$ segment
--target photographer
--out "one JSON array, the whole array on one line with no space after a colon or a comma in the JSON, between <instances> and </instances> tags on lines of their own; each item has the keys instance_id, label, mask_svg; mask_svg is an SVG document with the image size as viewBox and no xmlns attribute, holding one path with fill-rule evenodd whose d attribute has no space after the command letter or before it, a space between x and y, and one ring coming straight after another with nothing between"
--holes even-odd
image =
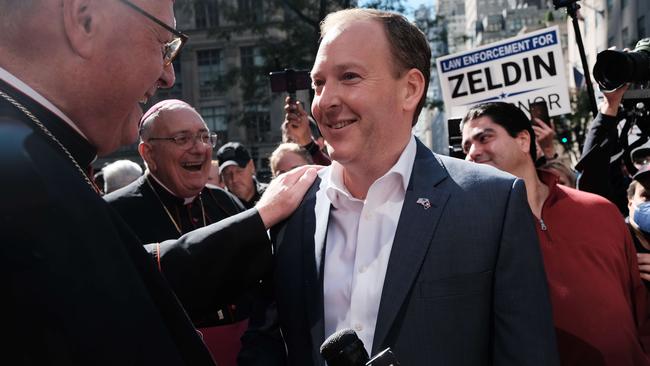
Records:
<instances>
[{"instance_id":1,"label":"photographer","mask_svg":"<svg viewBox=\"0 0 650 366\"><path fill-rule=\"evenodd\" d=\"M593 70L593 75L603 92L605 99L587 134L582 159L575 168L583 173L578 182L579 189L599 194L607 198L616 204L623 214L627 213L627 199L625 193L631 177L639 169L632 164L631 151L649 139L646 106L650 100L647 89L636 87L630 89L630 84L644 84L650 81L650 38L645 38L638 41L633 51L626 49L619 51L611 49L600 52ZM638 131L639 138L630 144L628 138L633 128ZM617 126L624 118L625 121L619 134ZM624 109L620 109L622 101Z\"/></svg>"},{"instance_id":2,"label":"photographer","mask_svg":"<svg viewBox=\"0 0 650 366\"><path fill-rule=\"evenodd\" d=\"M583 152L583 157L576 168L583 171L577 186L582 190L599 194L614 202L627 217L626 221L636 248L641 276L645 283L646 287L650 287L650 234L650 218L647 201L648 195L646 189L650 184L649 176L650 168L648 161L650 150L645 146L648 139L646 121L640 120L638 114L624 113L624 109L632 109L639 100L648 105L647 98L638 98L640 94L625 102L626 93L631 89L627 82L615 89L618 80L613 80L612 76L619 76L617 68L628 67L620 62L608 65L599 54L599 62L593 73L603 88L614 90L603 93L605 98L587 134ZM635 57L629 60L636 61L636 74L626 76L626 81L645 82L650 76L650 38L639 40L634 51ZM641 134L634 143L628 144L628 133L632 125L631 121L636 123ZM618 124L624 119L635 119L626 122L619 135ZM646 65L644 69L638 66Z\"/></svg>"},{"instance_id":3,"label":"photographer","mask_svg":"<svg viewBox=\"0 0 650 366\"><path fill-rule=\"evenodd\" d=\"M604 92L604 99L599 108L599 113L592 122L586 136L581 159L575 169L581 172L577 185L580 190L601 195L615 204L624 215L627 211L626 188L630 180L624 172L623 168L622 147L619 141L617 126L619 122L618 111L623 95L627 90L629 86L625 85L610 92ZM613 162L612 157L619 155Z\"/></svg>"}]
</instances>

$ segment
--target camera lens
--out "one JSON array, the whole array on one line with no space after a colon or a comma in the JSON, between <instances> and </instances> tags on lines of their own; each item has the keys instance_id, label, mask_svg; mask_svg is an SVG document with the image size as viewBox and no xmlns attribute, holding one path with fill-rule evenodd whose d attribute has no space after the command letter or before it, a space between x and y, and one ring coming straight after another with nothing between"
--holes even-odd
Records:
<instances>
[{"instance_id":1,"label":"camera lens","mask_svg":"<svg viewBox=\"0 0 650 366\"><path fill-rule=\"evenodd\" d=\"M610 91L620 87L627 82L642 83L650 80L650 50L645 39L638 42L633 52L626 52L611 50L606 50L599 53L593 71L593 75L603 91Z\"/></svg>"}]
</instances>

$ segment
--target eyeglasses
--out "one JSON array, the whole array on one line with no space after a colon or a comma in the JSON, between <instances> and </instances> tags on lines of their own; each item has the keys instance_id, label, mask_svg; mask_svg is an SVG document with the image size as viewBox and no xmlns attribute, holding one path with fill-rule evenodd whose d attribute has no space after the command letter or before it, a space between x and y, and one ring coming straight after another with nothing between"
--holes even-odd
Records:
<instances>
[{"instance_id":1,"label":"eyeglasses","mask_svg":"<svg viewBox=\"0 0 650 366\"><path fill-rule=\"evenodd\" d=\"M177 56L189 37L181 32L169 26L159 19L150 14L128 0L119 0L123 3L167 30L174 36L172 40L164 44L163 55L164 66L169 66Z\"/></svg>"},{"instance_id":2,"label":"eyeglasses","mask_svg":"<svg viewBox=\"0 0 650 366\"><path fill-rule=\"evenodd\" d=\"M181 148L186 149L193 147L197 140L204 144L209 145L214 148L216 146L217 138L217 133L211 132L203 131L205 132L200 132L195 135L188 133L182 133L172 137L152 137L147 140L148 141L162 140L163 141L172 141Z\"/></svg>"}]
</instances>

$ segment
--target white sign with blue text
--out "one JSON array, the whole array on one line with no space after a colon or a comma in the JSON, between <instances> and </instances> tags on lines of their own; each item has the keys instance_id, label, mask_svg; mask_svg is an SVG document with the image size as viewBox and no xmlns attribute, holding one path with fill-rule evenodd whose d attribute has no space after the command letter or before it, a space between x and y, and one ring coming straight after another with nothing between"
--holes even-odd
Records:
<instances>
[{"instance_id":1,"label":"white sign with blue text","mask_svg":"<svg viewBox=\"0 0 650 366\"><path fill-rule=\"evenodd\" d=\"M450 117L461 117L475 104L493 101L503 101L513 103L527 112L530 103L543 100L547 102L550 116L570 113L571 109L565 67L559 35L559 28L555 26L493 43L473 50L437 58L437 64L444 100L446 113Z\"/></svg>"}]
</instances>

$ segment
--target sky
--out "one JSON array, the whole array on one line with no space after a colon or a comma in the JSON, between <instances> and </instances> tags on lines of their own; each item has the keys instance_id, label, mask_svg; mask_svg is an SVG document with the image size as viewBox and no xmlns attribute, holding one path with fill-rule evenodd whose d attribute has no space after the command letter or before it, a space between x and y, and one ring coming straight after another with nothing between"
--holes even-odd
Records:
<instances>
[{"instance_id":1,"label":"sky","mask_svg":"<svg viewBox=\"0 0 650 366\"><path fill-rule=\"evenodd\" d=\"M429 6L434 5L432 4L436 1L432 0L405 0L404 3L414 9L418 7L422 4Z\"/></svg>"},{"instance_id":2,"label":"sky","mask_svg":"<svg viewBox=\"0 0 650 366\"><path fill-rule=\"evenodd\" d=\"M413 11L419 7L421 5L429 6L433 6L435 4L436 0L402 0L402 4L404 4L405 5L407 9L407 13L405 14L408 18L412 19L413 15ZM362 5L367 1L363 0L362 0L358 2L360 6L364 6Z\"/></svg>"},{"instance_id":3,"label":"sky","mask_svg":"<svg viewBox=\"0 0 650 366\"><path fill-rule=\"evenodd\" d=\"M404 0L403 2L411 12L416 9L421 5L429 6L433 6L435 2L435 0ZM406 14L411 18L412 14Z\"/></svg>"}]
</instances>

